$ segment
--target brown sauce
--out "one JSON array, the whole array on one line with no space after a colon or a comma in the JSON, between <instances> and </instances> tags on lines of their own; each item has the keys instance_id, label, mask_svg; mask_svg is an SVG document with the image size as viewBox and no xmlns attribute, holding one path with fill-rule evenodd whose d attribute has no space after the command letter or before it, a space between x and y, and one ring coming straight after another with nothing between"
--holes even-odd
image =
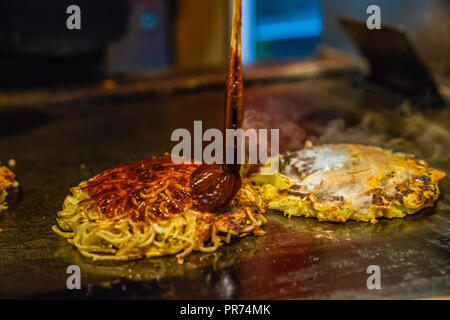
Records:
<instances>
[{"instance_id":1,"label":"brown sauce","mask_svg":"<svg viewBox=\"0 0 450 320\"><path fill-rule=\"evenodd\" d=\"M216 213L220 213L226 210L228 205L239 190L241 186L241 179L239 173L237 174L230 170L229 166L217 164L207 165L203 164L196 170L194 175L191 176L191 184L193 191L194 203L196 208L202 211Z\"/></svg>"},{"instance_id":2,"label":"brown sauce","mask_svg":"<svg viewBox=\"0 0 450 320\"><path fill-rule=\"evenodd\" d=\"M235 164L231 165L211 164L213 165L203 164L195 171L191 177L191 185L194 191L195 205L199 210L219 213L224 211L229 203L239 190L241 186L240 165L238 165L235 158ZM225 120L223 132L223 136L226 137L225 133L226 129L237 129L242 127L243 113L243 81L242 68L241 45L242 0L235 0L229 62L229 67L227 76L226 87ZM226 141L224 147L224 154L226 154L226 145L231 141Z\"/></svg>"},{"instance_id":3,"label":"brown sauce","mask_svg":"<svg viewBox=\"0 0 450 320\"><path fill-rule=\"evenodd\" d=\"M219 213L223 212L241 187L240 164L228 165L213 164L191 165L177 165L172 162L169 154L165 156L121 165L96 176L83 188L109 219L128 213L135 221L144 221L169 217L171 213L178 213L193 205L197 209L202 211ZM229 68L227 76L224 133L226 129L237 129L242 127L243 111L243 85L241 47L242 0L235 0L232 35L230 50ZM226 150L227 141L224 146L224 155Z\"/></svg>"},{"instance_id":4,"label":"brown sauce","mask_svg":"<svg viewBox=\"0 0 450 320\"><path fill-rule=\"evenodd\" d=\"M161 157L156 157L152 159L122 164L116 168L108 170L94 177L82 188L99 207L104 215L109 218L119 217L125 214L131 216L134 221L145 221L168 218L174 213L180 213L192 205L193 198L190 183L190 175L198 168L199 164L182 164L178 165L173 163L170 156L166 154Z\"/></svg>"}]
</instances>

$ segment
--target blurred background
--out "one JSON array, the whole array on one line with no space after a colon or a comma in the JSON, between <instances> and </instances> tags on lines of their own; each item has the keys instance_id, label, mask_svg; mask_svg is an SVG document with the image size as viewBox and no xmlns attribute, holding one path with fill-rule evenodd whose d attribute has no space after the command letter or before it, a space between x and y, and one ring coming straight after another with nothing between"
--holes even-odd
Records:
<instances>
[{"instance_id":1,"label":"blurred background","mask_svg":"<svg viewBox=\"0 0 450 320\"><path fill-rule=\"evenodd\" d=\"M1 0L0 6L0 84L3 89L16 86L24 87L74 81L84 81L107 77L113 74L124 74L136 71L170 69L196 70L208 68L224 68L227 60L232 0L57 0L23 1ZM337 23L337 18L343 15L367 20L366 8L373 4L379 5L382 13L382 22L402 28L406 31L414 46L436 76L443 77L449 74L450 32L450 1L446 0L284 0L244 0L243 43L244 63L255 64L284 59L301 58L314 58L320 47L330 46L352 55L358 55L357 51ZM78 4L82 9L82 30L70 31L65 28L66 8L71 4Z\"/></svg>"}]
</instances>

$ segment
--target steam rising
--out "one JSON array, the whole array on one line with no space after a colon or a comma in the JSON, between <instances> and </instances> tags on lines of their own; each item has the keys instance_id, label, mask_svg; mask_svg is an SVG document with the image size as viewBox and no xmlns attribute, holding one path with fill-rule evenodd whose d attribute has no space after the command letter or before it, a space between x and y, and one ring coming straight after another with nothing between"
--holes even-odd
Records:
<instances>
[{"instance_id":1,"label":"steam rising","mask_svg":"<svg viewBox=\"0 0 450 320\"><path fill-rule=\"evenodd\" d=\"M267 100L263 104L259 104L257 109L253 109L247 108L245 113L243 126L247 129L249 128L260 129L280 129L280 152L282 153L288 150L293 150L302 148L307 137L306 131L303 125L303 114L302 109L295 104L285 100L280 100L276 98L267 97ZM268 146L270 146L270 138L269 136Z\"/></svg>"},{"instance_id":2,"label":"steam rising","mask_svg":"<svg viewBox=\"0 0 450 320\"><path fill-rule=\"evenodd\" d=\"M418 157L436 164L440 163L444 165L450 160L450 132L447 127L449 123L439 123L439 119L448 119L448 110L438 110L434 112L434 119L430 119L417 111L413 111L408 104L404 104L399 110L388 115L382 113L366 112L360 123L355 126L348 126L343 119L335 119L329 122L325 127L321 135L312 140L319 144L328 143L359 143L379 146L396 151L409 153L413 153ZM386 116L391 118L386 122Z\"/></svg>"},{"instance_id":3,"label":"steam rising","mask_svg":"<svg viewBox=\"0 0 450 320\"><path fill-rule=\"evenodd\" d=\"M310 139L315 144L338 143L354 143L378 146L398 152L413 153L419 158L426 160L434 165L447 167L450 159L450 131L448 127L448 121L450 114L448 109L439 109L423 111L412 108L408 102L392 110L365 110L359 121L347 121L337 113L335 117L328 117L330 120L323 122L327 115L325 111L322 115L319 109L319 117L322 123L316 120L306 120L312 109L301 106L309 102L301 101L295 101L285 97L281 98L274 96L270 97L266 96L264 102L261 101L258 108L258 101L251 101L252 108L247 108L245 116L244 127L257 129L268 128L280 128L280 152L293 151L303 148L305 141ZM256 96L253 100L260 100Z\"/></svg>"}]
</instances>

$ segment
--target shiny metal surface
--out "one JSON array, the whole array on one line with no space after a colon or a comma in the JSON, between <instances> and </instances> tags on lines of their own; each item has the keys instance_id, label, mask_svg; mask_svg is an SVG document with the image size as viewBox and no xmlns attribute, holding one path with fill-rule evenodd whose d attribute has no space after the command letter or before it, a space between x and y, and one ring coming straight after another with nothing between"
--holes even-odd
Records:
<instances>
[{"instance_id":1,"label":"shiny metal surface","mask_svg":"<svg viewBox=\"0 0 450 320\"><path fill-rule=\"evenodd\" d=\"M20 198L12 204L11 209L0 214L0 298L40 297L45 298L112 298L217 299L240 298L244 299L315 298L419 298L450 295L450 185L448 176L441 183L442 194L436 207L405 219L383 220L376 224L350 222L343 224L321 223L311 219L288 218L269 212L266 237L246 237L211 254L194 253L180 266L173 257L117 263L93 262L85 259L70 245L50 230L69 188L101 171L124 161L147 158L170 150L170 133L177 128L193 129L193 120L204 120L204 129L222 124L223 89L188 93L156 95L146 98L61 105L1 109L0 116L1 125L15 125L14 131L0 126L0 160L4 163L13 157L18 162L15 171L21 184ZM281 142L284 150L301 147L307 137L320 142L363 142L415 153L428 159L431 164L449 173L449 109L416 110L398 97L381 94L361 85L350 76L255 86L246 89L247 125L281 127ZM73 264L79 265L82 272L82 291L66 290L66 268ZM366 285L368 265L380 265L382 290L368 290Z\"/></svg>"}]
</instances>

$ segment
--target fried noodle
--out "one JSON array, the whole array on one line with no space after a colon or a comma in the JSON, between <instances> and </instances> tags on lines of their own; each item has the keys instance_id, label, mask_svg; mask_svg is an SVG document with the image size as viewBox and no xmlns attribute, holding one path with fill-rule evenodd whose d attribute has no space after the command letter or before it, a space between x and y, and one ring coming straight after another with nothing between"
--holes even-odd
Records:
<instances>
[{"instance_id":1,"label":"fried noodle","mask_svg":"<svg viewBox=\"0 0 450 320\"><path fill-rule=\"evenodd\" d=\"M78 187L71 189L73 195L66 198L63 205L63 210L58 213L57 225L52 228L58 234L64 237L79 250L82 255L97 261L117 261L176 254L180 264L191 251L214 252L222 245L230 242L233 236L240 237L250 234L261 235L265 232L258 228L267 221L263 215L264 203L255 191L246 186L241 189L226 213L220 214L200 212L194 208L192 193L189 183L190 176L199 164L188 164L176 165L171 162L169 154L154 159L124 164L114 169L108 170L87 181L82 182Z\"/></svg>"}]
</instances>

